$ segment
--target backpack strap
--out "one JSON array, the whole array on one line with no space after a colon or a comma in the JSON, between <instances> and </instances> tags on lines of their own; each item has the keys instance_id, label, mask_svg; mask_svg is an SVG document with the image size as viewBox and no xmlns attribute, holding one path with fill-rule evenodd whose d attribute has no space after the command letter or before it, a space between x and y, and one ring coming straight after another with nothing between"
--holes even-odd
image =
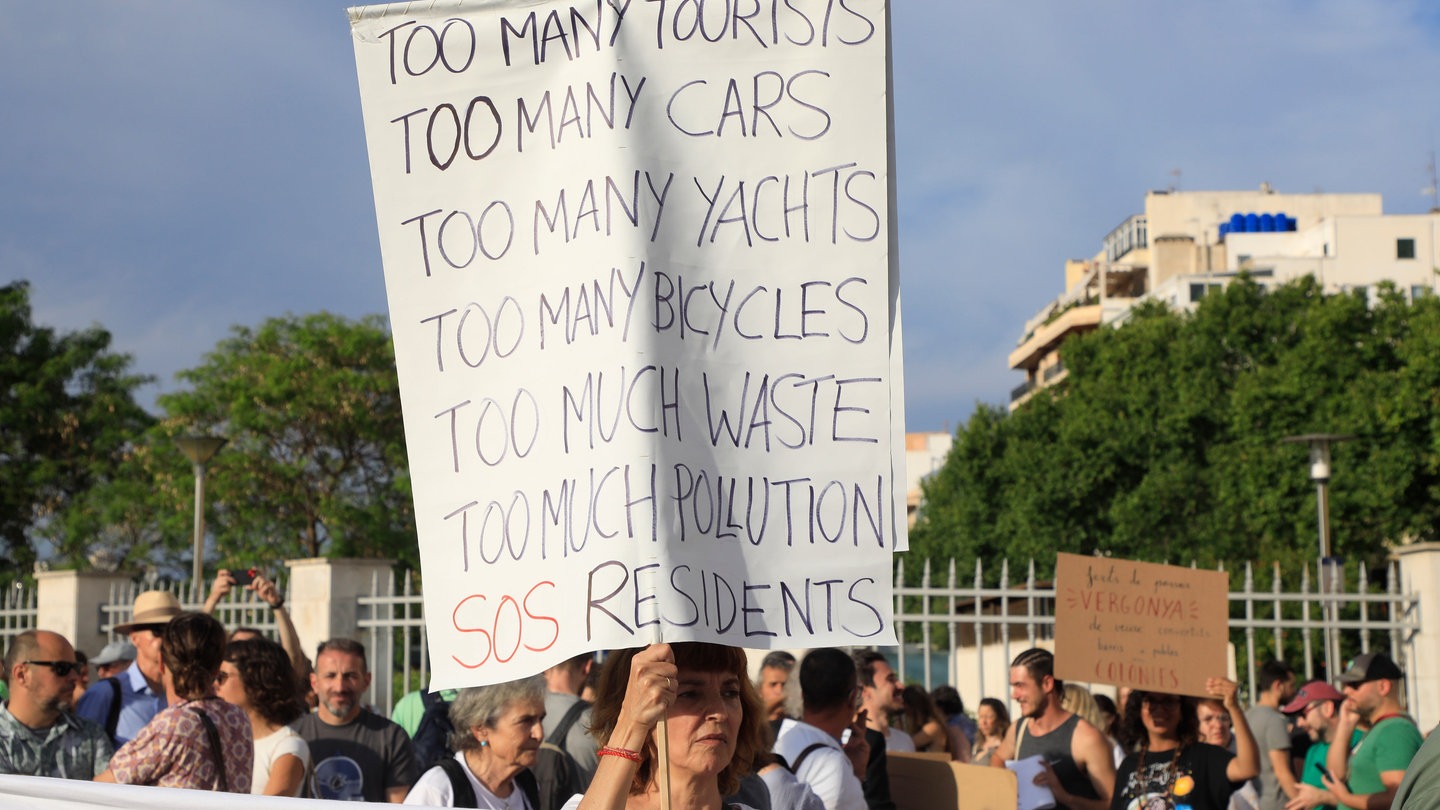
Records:
<instances>
[{"instance_id":1,"label":"backpack strap","mask_svg":"<svg viewBox=\"0 0 1440 810\"><path fill-rule=\"evenodd\" d=\"M826 742L816 742L805 748L797 755L795 763L788 766L792 773L797 772L803 762L810 754L819 749L831 747Z\"/></svg>"},{"instance_id":2,"label":"backpack strap","mask_svg":"<svg viewBox=\"0 0 1440 810\"><path fill-rule=\"evenodd\" d=\"M198 707L192 705L187 707L198 716L205 729L210 745L212 758L216 767L216 781L210 790L228 790L228 779L226 771L220 737L217 729L209 715Z\"/></svg>"},{"instance_id":3,"label":"backpack strap","mask_svg":"<svg viewBox=\"0 0 1440 810\"><path fill-rule=\"evenodd\" d=\"M465 766L452 757L447 757L438 761L436 765L441 768L449 779L452 789L454 807L473 808L478 807L478 799L465 772Z\"/></svg>"},{"instance_id":4,"label":"backpack strap","mask_svg":"<svg viewBox=\"0 0 1440 810\"><path fill-rule=\"evenodd\" d=\"M551 743L568 752L565 745L566 738L571 728L583 712L590 707L590 703L583 700L578 700L570 706L550 735L546 737L545 742Z\"/></svg>"},{"instance_id":5,"label":"backpack strap","mask_svg":"<svg viewBox=\"0 0 1440 810\"><path fill-rule=\"evenodd\" d=\"M115 740L122 706L122 688L117 677L111 676L103 680L109 684L112 691L112 695L105 725L105 729L110 739Z\"/></svg>"},{"instance_id":6,"label":"backpack strap","mask_svg":"<svg viewBox=\"0 0 1440 810\"><path fill-rule=\"evenodd\" d=\"M514 778L514 783L517 789L521 790L532 810L543 810L540 801L540 791L536 776L531 769L527 768L518 773ZM564 797L564 801L568 801L569 797Z\"/></svg>"}]
</instances>

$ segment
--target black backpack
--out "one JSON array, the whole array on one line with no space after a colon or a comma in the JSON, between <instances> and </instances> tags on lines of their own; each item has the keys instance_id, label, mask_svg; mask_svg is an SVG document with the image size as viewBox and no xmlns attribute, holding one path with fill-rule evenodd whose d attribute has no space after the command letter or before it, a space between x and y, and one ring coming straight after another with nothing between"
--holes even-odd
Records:
<instances>
[{"instance_id":1,"label":"black backpack","mask_svg":"<svg viewBox=\"0 0 1440 810\"><path fill-rule=\"evenodd\" d=\"M566 738L571 728L590 704L582 700L572 704L555 728L544 740L538 753L536 764L530 769L534 774L539 790L539 804L536 810L559 810L572 796L584 793L587 786L579 765L566 748Z\"/></svg>"},{"instance_id":2,"label":"black backpack","mask_svg":"<svg viewBox=\"0 0 1440 810\"><path fill-rule=\"evenodd\" d=\"M452 758L454 753L449 740L453 727L449 715L450 701L444 699L439 691L434 692L422 692L421 697L424 710L412 741L416 758L422 768L427 768Z\"/></svg>"}]
</instances>

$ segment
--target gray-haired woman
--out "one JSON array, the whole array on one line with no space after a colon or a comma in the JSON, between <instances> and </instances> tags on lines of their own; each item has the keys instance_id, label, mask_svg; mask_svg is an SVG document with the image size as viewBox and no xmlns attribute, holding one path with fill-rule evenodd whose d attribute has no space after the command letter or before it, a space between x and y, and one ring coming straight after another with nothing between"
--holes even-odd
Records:
<instances>
[{"instance_id":1,"label":"gray-haired woman","mask_svg":"<svg viewBox=\"0 0 1440 810\"><path fill-rule=\"evenodd\" d=\"M465 806L501 810L540 810L537 782L528 769L535 764L543 736L541 722L544 715L544 679L539 677L461 690L448 711L455 730L450 741L455 753L453 760L447 760L424 773L408 794L404 804L453 807Z\"/></svg>"}]
</instances>

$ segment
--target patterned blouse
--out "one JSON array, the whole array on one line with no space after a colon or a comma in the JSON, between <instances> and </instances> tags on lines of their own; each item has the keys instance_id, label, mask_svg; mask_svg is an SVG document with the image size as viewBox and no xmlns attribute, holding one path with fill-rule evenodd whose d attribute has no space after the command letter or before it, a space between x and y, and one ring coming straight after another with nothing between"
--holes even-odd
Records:
<instances>
[{"instance_id":1,"label":"patterned blouse","mask_svg":"<svg viewBox=\"0 0 1440 810\"><path fill-rule=\"evenodd\" d=\"M215 789L248 794L251 788L253 760L253 742L251 724L243 709L214 697L182 702L159 713L136 736L118 750L109 762L117 783L210 790ZM203 711L213 722L219 734L225 769L225 785L219 785L210 740L197 711Z\"/></svg>"}]
</instances>

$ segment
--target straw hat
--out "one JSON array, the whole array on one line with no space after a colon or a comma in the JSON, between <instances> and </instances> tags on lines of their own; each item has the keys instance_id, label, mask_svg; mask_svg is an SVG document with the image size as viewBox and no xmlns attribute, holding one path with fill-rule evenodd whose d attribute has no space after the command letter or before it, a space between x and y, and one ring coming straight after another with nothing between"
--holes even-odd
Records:
<instances>
[{"instance_id":1,"label":"straw hat","mask_svg":"<svg viewBox=\"0 0 1440 810\"><path fill-rule=\"evenodd\" d=\"M120 635L125 635L149 625L163 625L183 612L178 599L168 591L152 590L139 593L134 602L131 620L127 623L115 626L113 632Z\"/></svg>"}]
</instances>

